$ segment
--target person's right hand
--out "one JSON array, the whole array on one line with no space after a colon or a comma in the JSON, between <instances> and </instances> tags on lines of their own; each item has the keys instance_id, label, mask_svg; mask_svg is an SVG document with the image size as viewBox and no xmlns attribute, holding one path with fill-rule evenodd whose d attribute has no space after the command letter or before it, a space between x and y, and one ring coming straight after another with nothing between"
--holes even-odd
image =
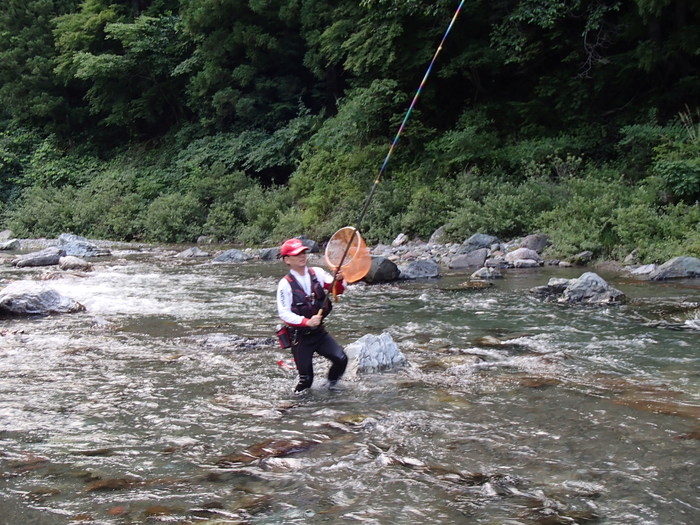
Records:
<instances>
[{"instance_id":1,"label":"person's right hand","mask_svg":"<svg viewBox=\"0 0 700 525\"><path fill-rule=\"evenodd\" d=\"M318 313L310 318L309 319L306 324L306 326L311 327L318 327L321 323L323 319L322 313Z\"/></svg>"}]
</instances>

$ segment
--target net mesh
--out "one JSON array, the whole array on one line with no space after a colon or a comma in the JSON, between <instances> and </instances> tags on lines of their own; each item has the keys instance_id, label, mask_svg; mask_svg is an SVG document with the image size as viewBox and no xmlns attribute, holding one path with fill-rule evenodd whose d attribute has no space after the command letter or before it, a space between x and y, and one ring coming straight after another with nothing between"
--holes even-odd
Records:
<instances>
[{"instance_id":1,"label":"net mesh","mask_svg":"<svg viewBox=\"0 0 700 525\"><path fill-rule=\"evenodd\" d=\"M348 282L356 282L363 278L368 272L371 266L371 256L364 240L356 229L351 227L344 227L337 231L331 238L326 246L325 255L325 260L328 267L335 271L338 267L342 259L342 270L344 278Z\"/></svg>"}]
</instances>

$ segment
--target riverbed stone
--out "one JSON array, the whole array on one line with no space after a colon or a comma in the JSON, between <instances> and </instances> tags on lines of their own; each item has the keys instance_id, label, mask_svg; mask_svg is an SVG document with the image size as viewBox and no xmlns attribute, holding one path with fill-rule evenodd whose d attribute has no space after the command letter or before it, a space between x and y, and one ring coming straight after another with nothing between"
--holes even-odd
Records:
<instances>
[{"instance_id":1,"label":"riverbed stone","mask_svg":"<svg viewBox=\"0 0 700 525\"><path fill-rule=\"evenodd\" d=\"M397 280L401 273L397 265L389 259L385 257L372 255L371 258L371 267L367 274L362 280L368 283L389 282Z\"/></svg>"},{"instance_id":2,"label":"riverbed stone","mask_svg":"<svg viewBox=\"0 0 700 525\"><path fill-rule=\"evenodd\" d=\"M530 267L542 265L544 261L536 251L525 247L521 247L506 254L505 259L508 263L515 267ZM520 261L529 261L527 262L519 262ZM531 263L534 262L534 265Z\"/></svg>"},{"instance_id":3,"label":"riverbed stone","mask_svg":"<svg viewBox=\"0 0 700 525\"><path fill-rule=\"evenodd\" d=\"M85 260L75 256L67 255L59 259L58 265L60 269L66 271L70 270L85 271L92 271L93 266Z\"/></svg>"},{"instance_id":4,"label":"riverbed stone","mask_svg":"<svg viewBox=\"0 0 700 525\"><path fill-rule=\"evenodd\" d=\"M400 274L400 279L411 279L436 278L440 276L440 267L434 260L417 260L415 261L411 261L406 264L399 266Z\"/></svg>"},{"instance_id":5,"label":"riverbed stone","mask_svg":"<svg viewBox=\"0 0 700 525\"><path fill-rule=\"evenodd\" d=\"M443 225L433 232L428 241L428 245L439 245L444 244L447 237L446 230L446 225Z\"/></svg>"},{"instance_id":6,"label":"riverbed stone","mask_svg":"<svg viewBox=\"0 0 700 525\"><path fill-rule=\"evenodd\" d=\"M461 269L477 267L483 267L489 254L489 248L478 248L480 249L473 250L468 253L464 253L456 256L448 262L448 267L452 269Z\"/></svg>"},{"instance_id":7,"label":"riverbed stone","mask_svg":"<svg viewBox=\"0 0 700 525\"><path fill-rule=\"evenodd\" d=\"M13 240L9 240L2 242L0 242L0 250L4 251L8 251L19 250L20 248L20 241L17 239L11 239Z\"/></svg>"},{"instance_id":8,"label":"riverbed stone","mask_svg":"<svg viewBox=\"0 0 700 525\"><path fill-rule=\"evenodd\" d=\"M242 251L237 249L232 249L225 251L214 258L212 262L219 263L238 263L248 261L252 257Z\"/></svg>"},{"instance_id":9,"label":"riverbed stone","mask_svg":"<svg viewBox=\"0 0 700 525\"><path fill-rule=\"evenodd\" d=\"M525 237L520 243L520 247L527 248L533 250L539 254L543 252L545 248L551 244L549 236L545 234L533 234Z\"/></svg>"},{"instance_id":10,"label":"riverbed stone","mask_svg":"<svg viewBox=\"0 0 700 525\"><path fill-rule=\"evenodd\" d=\"M63 249L55 247L50 247L38 252L34 252L17 257L12 261L12 265L19 268L26 267L51 266L58 265L60 258L65 256L67 254Z\"/></svg>"},{"instance_id":11,"label":"riverbed stone","mask_svg":"<svg viewBox=\"0 0 700 525\"><path fill-rule=\"evenodd\" d=\"M45 284L33 281L15 281L0 291L0 316L23 316L81 312L85 310L84 306L70 298L63 296Z\"/></svg>"},{"instance_id":12,"label":"riverbed stone","mask_svg":"<svg viewBox=\"0 0 700 525\"><path fill-rule=\"evenodd\" d=\"M661 280L681 278L696 278L700 277L700 259L694 257L680 256L672 259L661 265L649 275L652 280Z\"/></svg>"},{"instance_id":13,"label":"riverbed stone","mask_svg":"<svg viewBox=\"0 0 700 525\"><path fill-rule=\"evenodd\" d=\"M102 257L112 255L109 249L101 248L94 243L83 237L73 234L63 233L58 238L59 247L65 252L65 255L80 257Z\"/></svg>"},{"instance_id":14,"label":"riverbed stone","mask_svg":"<svg viewBox=\"0 0 700 525\"><path fill-rule=\"evenodd\" d=\"M409 241L409 237L405 234L401 233L392 241L391 246L396 247L401 246L405 244Z\"/></svg>"},{"instance_id":15,"label":"riverbed stone","mask_svg":"<svg viewBox=\"0 0 700 525\"><path fill-rule=\"evenodd\" d=\"M175 255L175 257L180 258L187 258L208 257L209 253L204 251L197 247L192 247L185 250Z\"/></svg>"},{"instance_id":16,"label":"riverbed stone","mask_svg":"<svg viewBox=\"0 0 700 525\"><path fill-rule=\"evenodd\" d=\"M603 279L594 272L587 272L576 279L550 279L548 285L531 289L532 294L546 300L555 300L560 303L577 304L597 304L601 305L612 304L622 304L626 302L626 296L619 290L611 286Z\"/></svg>"},{"instance_id":17,"label":"riverbed stone","mask_svg":"<svg viewBox=\"0 0 700 525\"><path fill-rule=\"evenodd\" d=\"M460 253L469 253L473 251L490 247L495 244L500 244L500 241L497 237L487 234L478 233L473 235L464 241L460 249Z\"/></svg>"},{"instance_id":18,"label":"riverbed stone","mask_svg":"<svg viewBox=\"0 0 700 525\"><path fill-rule=\"evenodd\" d=\"M608 284L607 282L595 273L591 272L587 272L568 287L565 291L562 297L562 302L579 302L601 304L622 304L626 302L626 297L624 293Z\"/></svg>"},{"instance_id":19,"label":"riverbed stone","mask_svg":"<svg viewBox=\"0 0 700 525\"><path fill-rule=\"evenodd\" d=\"M273 247L267 248L260 249L258 253L258 257L262 260L275 260L280 258L281 251L280 247Z\"/></svg>"},{"instance_id":20,"label":"riverbed stone","mask_svg":"<svg viewBox=\"0 0 700 525\"><path fill-rule=\"evenodd\" d=\"M497 268L484 266L470 275L470 279L493 279L502 278L503 275Z\"/></svg>"},{"instance_id":21,"label":"riverbed stone","mask_svg":"<svg viewBox=\"0 0 700 525\"><path fill-rule=\"evenodd\" d=\"M593 254L592 252L587 250L579 253L575 255L568 261L575 265L582 266L586 265L592 260Z\"/></svg>"},{"instance_id":22,"label":"riverbed stone","mask_svg":"<svg viewBox=\"0 0 700 525\"><path fill-rule=\"evenodd\" d=\"M367 334L356 341L346 346L345 351L349 360L347 369L344 377L347 379L355 378L358 374L377 372L381 370L389 369L407 364L407 360L394 341L390 334L385 332L378 336L371 334Z\"/></svg>"}]
</instances>

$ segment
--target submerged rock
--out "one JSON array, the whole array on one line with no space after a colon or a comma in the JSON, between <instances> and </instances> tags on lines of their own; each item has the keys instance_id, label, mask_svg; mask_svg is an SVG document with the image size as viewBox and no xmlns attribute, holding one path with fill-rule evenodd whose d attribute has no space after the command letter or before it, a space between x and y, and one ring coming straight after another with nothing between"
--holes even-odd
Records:
<instances>
[{"instance_id":1,"label":"submerged rock","mask_svg":"<svg viewBox=\"0 0 700 525\"><path fill-rule=\"evenodd\" d=\"M237 463L249 463L258 459L270 457L280 457L289 455L307 450L317 443L316 441L301 439L268 439L264 441L256 444L241 452L228 455L221 457L217 462L217 466L227 466Z\"/></svg>"},{"instance_id":2,"label":"submerged rock","mask_svg":"<svg viewBox=\"0 0 700 525\"><path fill-rule=\"evenodd\" d=\"M175 255L175 257L180 258L189 258L204 257L208 257L209 253L204 251L197 247L192 247L185 250Z\"/></svg>"},{"instance_id":3,"label":"submerged rock","mask_svg":"<svg viewBox=\"0 0 700 525\"><path fill-rule=\"evenodd\" d=\"M72 299L61 295L43 283L31 281L17 281L9 285L0 291L0 316L44 315L62 313L72 313L85 311L85 307Z\"/></svg>"}]
</instances>

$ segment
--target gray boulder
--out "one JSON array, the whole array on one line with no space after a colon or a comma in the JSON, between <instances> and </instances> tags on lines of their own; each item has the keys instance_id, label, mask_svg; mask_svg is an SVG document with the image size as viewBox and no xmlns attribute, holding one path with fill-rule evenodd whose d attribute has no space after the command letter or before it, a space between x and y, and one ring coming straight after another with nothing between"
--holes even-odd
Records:
<instances>
[{"instance_id":1,"label":"gray boulder","mask_svg":"<svg viewBox=\"0 0 700 525\"><path fill-rule=\"evenodd\" d=\"M43 283L31 281L15 281L0 291L0 316L42 315L64 313L72 313L84 311L85 307L81 304L60 294Z\"/></svg>"},{"instance_id":2,"label":"gray boulder","mask_svg":"<svg viewBox=\"0 0 700 525\"><path fill-rule=\"evenodd\" d=\"M671 259L654 270L650 275L651 280L660 280L680 278L695 278L700 277L700 259L693 257L682 256Z\"/></svg>"},{"instance_id":3,"label":"gray boulder","mask_svg":"<svg viewBox=\"0 0 700 525\"><path fill-rule=\"evenodd\" d=\"M487 267L485 266L471 274L470 279L479 279L484 280L502 278L503 274L496 268L492 267Z\"/></svg>"},{"instance_id":4,"label":"gray boulder","mask_svg":"<svg viewBox=\"0 0 700 525\"><path fill-rule=\"evenodd\" d=\"M14 259L11 264L16 267L20 268L25 267L34 267L58 265L60 258L66 255L66 252L62 249L55 247L50 247L38 252L34 252L20 256Z\"/></svg>"},{"instance_id":5,"label":"gray boulder","mask_svg":"<svg viewBox=\"0 0 700 525\"><path fill-rule=\"evenodd\" d=\"M258 255L261 260L277 260L280 256L280 251L281 251L280 247L273 247L271 248L264 248L259 250L259 255Z\"/></svg>"},{"instance_id":6,"label":"gray boulder","mask_svg":"<svg viewBox=\"0 0 700 525\"><path fill-rule=\"evenodd\" d=\"M447 226L443 225L433 232L428 241L428 245L437 245L444 244L446 240L447 235L446 234L446 227Z\"/></svg>"},{"instance_id":7,"label":"gray boulder","mask_svg":"<svg viewBox=\"0 0 700 525\"><path fill-rule=\"evenodd\" d=\"M404 265L399 265L400 277L402 279L411 279L436 278L440 276L440 267L434 260L418 260L416 261L411 261Z\"/></svg>"},{"instance_id":8,"label":"gray boulder","mask_svg":"<svg viewBox=\"0 0 700 525\"><path fill-rule=\"evenodd\" d=\"M213 262L220 263L236 263L248 261L251 257L243 251L236 249L231 249L222 253L213 259Z\"/></svg>"},{"instance_id":9,"label":"gray boulder","mask_svg":"<svg viewBox=\"0 0 700 525\"><path fill-rule=\"evenodd\" d=\"M500 244L500 240L496 237L490 235L477 233L465 240L460 248L460 253L468 253L477 250L490 247L495 244Z\"/></svg>"},{"instance_id":10,"label":"gray boulder","mask_svg":"<svg viewBox=\"0 0 700 525\"><path fill-rule=\"evenodd\" d=\"M591 251L583 251L573 256L570 260L571 263L575 265L584 266L588 264L592 260L593 254Z\"/></svg>"},{"instance_id":11,"label":"gray boulder","mask_svg":"<svg viewBox=\"0 0 700 525\"><path fill-rule=\"evenodd\" d=\"M112 253L107 249L101 248L89 241L85 238L74 234L61 234L58 239L59 247L64 251L66 255L78 257L93 257L108 256Z\"/></svg>"},{"instance_id":12,"label":"gray boulder","mask_svg":"<svg viewBox=\"0 0 700 525\"><path fill-rule=\"evenodd\" d=\"M484 247L456 256L448 262L448 267L452 269L461 269L473 267L483 267L489 254L489 248Z\"/></svg>"},{"instance_id":13,"label":"gray boulder","mask_svg":"<svg viewBox=\"0 0 700 525\"><path fill-rule=\"evenodd\" d=\"M7 251L15 250L19 250L20 248L20 241L17 239L11 239L13 240L9 240L2 242L0 242L0 250Z\"/></svg>"},{"instance_id":14,"label":"gray boulder","mask_svg":"<svg viewBox=\"0 0 700 525\"><path fill-rule=\"evenodd\" d=\"M297 237L309 250L310 253L319 253L320 249L318 243L315 241L310 239L304 235L300 235L302 236Z\"/></svg>"},{"instance_id":15,"label":"gray boulder","mask_svg":"<svg viewBox=\"0 0 700 525\"><path fill-rule=\"evenodd\" d=\"M609 285L604 279L592 272L586 272L577 279L551 279L547 285L534 288L530 290L532 294L545 300L555 300L560 303L575 304L597 304L601 305L616 304L622 304L626 302L626 296L619 290Z\"/></svg>"},{"instance_id":16,"label":"gray boulder","mask_svg":"<svg viewBox=\"0 0 700 525\"><path fill-rule=\"evenodd\" d=\"M514 267L531 267L543 264L543 260L536 251L525 247L521 247L505 255L505 260ZM519 262L520 261L529 261L527 262ZM534 261L534 264L531 262Z\"/></svg>"},{"instance_id":17,"label":"gray boulder","mask_svg":"<svg viewBox=\"0 0 700 525\"><path fill-rule=\"evenodd\" d=\"M520 247L527 248L533 250L538 253L542 253L542 252L551 242L549 237L545 234L533 234L525 237L520 243Z\"/></svg>"},{"instance_id":18,"label":"gray boulder","mask_svg":"<svg viewBox=\"0 0 700 525\"><path fill-rule=\"evenodd\" d=\"M353 343L345 346L344 350L348 357L348 366L344 378L351 379L362 373L370 373L401 366L407 364L407 360L389 334L385 332L379 336L368 334L362 337Z\"/></svg>"},{"instance_id":19,"label":"gray boulder","mask_svg":"<svg viewBox=\"0 0 700 525\"><path fill-rule=\"evenodd\" d=\"M187 258L208 257L209 253L204 251L197 247L192 247L185 250L175 255L175 257L180 258Z\"/></svg>"},{"instance_id":20,"label":"gray boulder","mask_svg":"<svg viewBox=\"0 0 700 525\"><path fill-rule=\"evenodd\" d=\"M60 258L58 263L59 269L66 271L74 270L81 271L92 271L93 268L91 264L84 260L80 258L73 256L68 255Z\"/></svg>"},{"instance_id":21,"label":"gray boulder","mask_svg":"<svg viewBox=\"0 0 700 525\"><path fill-rule=\"evenodd\" d=\"M387 258L380 256L371 256L371 267L367 274L362 280L368 283L388 282L393 281L398 279L401 273L396 264Z\"/></svg>"}]
</instances>

